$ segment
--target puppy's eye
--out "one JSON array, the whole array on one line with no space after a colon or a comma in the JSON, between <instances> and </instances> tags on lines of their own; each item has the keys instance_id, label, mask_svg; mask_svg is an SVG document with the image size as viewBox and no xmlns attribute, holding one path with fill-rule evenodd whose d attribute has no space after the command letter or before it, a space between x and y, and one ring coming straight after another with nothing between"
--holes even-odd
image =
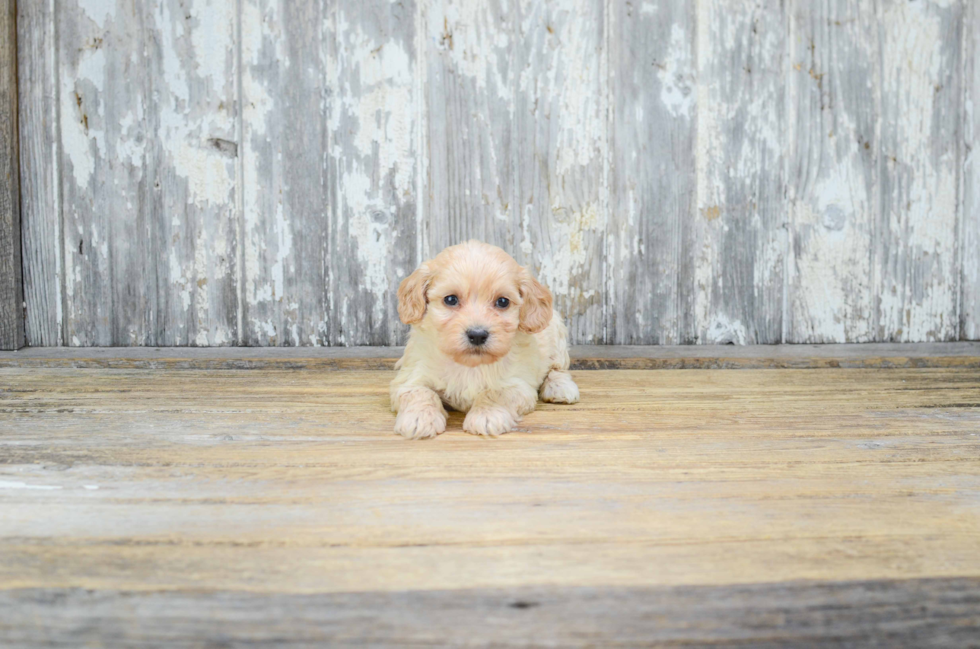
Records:
<instances>
[{"instance_id":1,"label":"puppy's eye","mask_svg":"<svg viewBox=\"0 0 980 649\"><path fill-rule=\"evenodd\" d=\"M497 299L495 304L497 308L504 309L508 307L510 303L509 298L501 297Z\"/></svg>"},{"instance_id":2,"label":"puppy's eye","mask_svg":"<svg viewBox=\"0 0 980 649\"><path fill-rule=\"evenodd\" d=\"M452 307L457 306L459 302L458 297L454 295L448 295L443 300L445 305Z\"/></svg>"}]
</instances>

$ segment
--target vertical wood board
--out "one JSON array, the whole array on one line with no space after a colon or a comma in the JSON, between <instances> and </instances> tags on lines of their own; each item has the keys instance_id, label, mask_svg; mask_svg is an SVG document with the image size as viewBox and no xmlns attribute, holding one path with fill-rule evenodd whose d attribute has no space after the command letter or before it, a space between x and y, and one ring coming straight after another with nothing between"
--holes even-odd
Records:
<instances>
[{"instance_id":1,"label":"vertical wood board","mask_svg":"<svg viewBox=\"0 0 980 649\"><path fill-rule=\"evenodd\" d=\"M958 150L960 87L960 50L962 38L962 4L945 0L926 0L919 2L887 0L878 5L881 70L881 107L879 169L881 205L876 240L876 271L874 292L877 298L876 339L886 341L936 341L956 339L959 335L958 290L960 275L956 254Z\"/></svg>"},{"instance_id":2,"label":"vertical wood board","mask_svg":"<svg viewBox=\"0 0 980 649\"><path fill-rule=\"evenodd\" d=\"M30 346L60 346L64 344L63 330L64 314L61 213L59 180L60 158L60 137L58 123L57 98L58 87L56 58L55 0L18 3L18 67L22 236L21 246L23 258L26 342Z\"/></svg>"},{"instance_id":3,"label":"vertical wood board","mask_svg":"<svg viewBox=\"0 0 980 649\"><path fill-rule=\"evenodd\" d=\"M962 148L958 157L962 165L960 181L961 191L959 254L962 275L960 293L960 338L964 340L980 340L980 59L980 6L975 2L966 2L963 31L963 116Z\"/></svg>"},{"instance_id":4,"label":"vertical wood board","mask_svg":"<svg viewBox=\"0 0 980 649\"><path fill-rule=\"evenodd\" d=\"M18 349L24 344L24 327L21 250L18 124L16 0L3 0L0 4L0 349Z\"/></svg>"},{"instance_id":5,"label":"vertical wood board","mask_svg":"<svg viewBox=\"0 0 980 649\"><path fill-rule=\"evenodd\" d=\"M565 0L547 3L524 0L516 3L514 78L513 135L516 140L509 174L513 176L515 208L510 211L510 235L505 246L519 262L528 266L554 293L556 310L564 317L572 339L586 343L602 343L604 322L603 243L608 217L607 193L603 192L607 145L606 85L605 3L601 0Z\"/></svg>"},{"instance_id":6,"label":"vertical wood board","mask_svg":"<svg viewBox=\"0 0 980 649\"><path fill-rule=\"evenodd\" d=\"M822 3L794 2L789 28L790 66L788 81L787 148L788 163L787 188L791 235L787 281L787 343L818 343L838 341L859 342L873 340L873 293L875 228L878 214L878 97L880 61L876 35L877 18L871 5L859 0L834 0Z\"/></svg>"},{"instance_id":7,"label":"vertical wood board","mask_svg":"<svg viewBox=\"0 0 980 649\"><path fill-rule=\"evenodd\" d=\"M235 171L234 64L234 10L228 6L175 0L136 2L121 0L117 4L69 5L58 11L59 115L62 151L61 177L66 275L66 339L72 345L217 345L233 343L236 302L233 224Z\"/></svg>"},{"instance_id":8,"label":"vertical wood board","mask_svg":"<svg viewBox=\"0 0 980 649\"><path fill-rule=\"evenodd\" d=\"M672 344L693 342L697 337L695 321L694 249L696 182L695 148L698 113L697 27L695 5L685 1L663 0L641 3L611 3L610 66L612 133L610 144L610 210L607 237L607 342L615 344Z\"/></svg>"},{"instance_id":9,"label":"vertical wood board","mask_svg":"<svg viewBox=\"0 0 980 649\"><path fill-rule=\"evenodd\" d=\"M331 108L331 156L335 171L336 204L331 225L329 343L347 345L405 344L408 328L400 324L397 313L397 289L399 281L417 267L417 229L421 123L419 118L421 95L418 84L416 5L415 0L367 0L357 4L335 1L335 59L332 63L338 85L335 102Z\"/></svg>"},{"instance_id":10,"label":"vertical wood board","mask_svg":"<svg viewBox=\"0 0 980 649\"><path fill-rule=\"evenodd\" d=\"M697 113L697 214L693 219L696 341L703 343L779 343L783 337L784 288L787 235L786 203L784 199L785 97L787 47L785 2L774 0L697 1L698 108Z\"/></svg>"},{"instance_id":11,"label":"vertical wood board","mask_svg":"<svg viewBox=\"0 0 980 649\"><path fill-rule=\"evenodd\" d=\"M327 58L333 33L331 9L322 2L296 3L283 0L244 0L241 5L242 199L241 321L240 344L264 346L314 344L326 341L329 223L332 208L327 114L335 93Z\"/></svg>"}]
</instances>

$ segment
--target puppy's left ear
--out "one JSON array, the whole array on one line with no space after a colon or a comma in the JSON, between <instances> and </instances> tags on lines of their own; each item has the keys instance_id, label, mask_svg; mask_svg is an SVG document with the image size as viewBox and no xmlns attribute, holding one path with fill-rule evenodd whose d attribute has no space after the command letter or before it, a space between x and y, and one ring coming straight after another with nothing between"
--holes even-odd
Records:
<instances>
[{"instance_id":1,"label":"puppy's left ear","mask_svg":"<svg viewBox=\"0 0 980 649\"><path fill-rule=\"evenodd\" d=\"M519 329L528 333L537 333L543 330L549 325L553 312L553 298L550 290L535 279L525 267L521 274L519 288L522 300Z\"/></svg>"},{"instance_id":2,"label":"puppy's left ear","mask_svg":"<svg viewBox=\"0 0 980 649\"><path fill-rule=\"evenodd\" d=\"M419 268L401 282L398 291L398 311L401 321L405 324L411 325L421 321L425 314L427 307L427 291L430 278L429 270L426 264L422 264Z\"/></svg>"}]
</instances>

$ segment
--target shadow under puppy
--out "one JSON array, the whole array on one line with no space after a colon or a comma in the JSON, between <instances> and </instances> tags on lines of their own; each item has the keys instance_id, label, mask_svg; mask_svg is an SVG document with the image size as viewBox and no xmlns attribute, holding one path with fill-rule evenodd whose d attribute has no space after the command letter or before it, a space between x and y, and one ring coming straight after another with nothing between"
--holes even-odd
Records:
<instances>
[{"instance_id":1,"label":"shadow under puppy","mask_svg":"<svg viewBox=\"0 0 980 649\"><path fill-rule=\"evenodd\" d=\"M496 436L514 429L521 416L534 410L539 395L544 402L576 403L580 393L570 374L566 327L553 309L551 292L501 248L473 240L447 248L432 260L426 262L402 282L398 291L400 319L412 327L405 353L396 365L398 372L391 384L391 407L397 414L394 431L410 439L432 438L446 430L446 406L466 413L463 430L476 435Z\"/></svg>"}]
</instances>

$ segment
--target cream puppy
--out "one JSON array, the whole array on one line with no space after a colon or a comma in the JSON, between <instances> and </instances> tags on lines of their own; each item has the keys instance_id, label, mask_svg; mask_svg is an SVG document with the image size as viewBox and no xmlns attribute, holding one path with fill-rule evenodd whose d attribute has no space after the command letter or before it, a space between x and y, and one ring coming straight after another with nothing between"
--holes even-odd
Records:
<instances>
[{"instance_id":1,"label":"cream puppy","mask_svg":"<svg viewBox=\"0 0 980 649\"><path fill-rule=\"evenodd\" d=\"M413 327L404 355L395 366L398 372L391 384L391 407L397 413L395 432L411 439L430 438L446 431L445 405L467 413L462 429L475 435L496 436L512 430L523 415L534 410L539 395L545 402L576 403L580 393L570 374L566 327L553 309L551 292L500 248L473 240L443 250L436 258L426 262L402 282L398 291L400 319Z\"/></svg>"}]
</instances>

